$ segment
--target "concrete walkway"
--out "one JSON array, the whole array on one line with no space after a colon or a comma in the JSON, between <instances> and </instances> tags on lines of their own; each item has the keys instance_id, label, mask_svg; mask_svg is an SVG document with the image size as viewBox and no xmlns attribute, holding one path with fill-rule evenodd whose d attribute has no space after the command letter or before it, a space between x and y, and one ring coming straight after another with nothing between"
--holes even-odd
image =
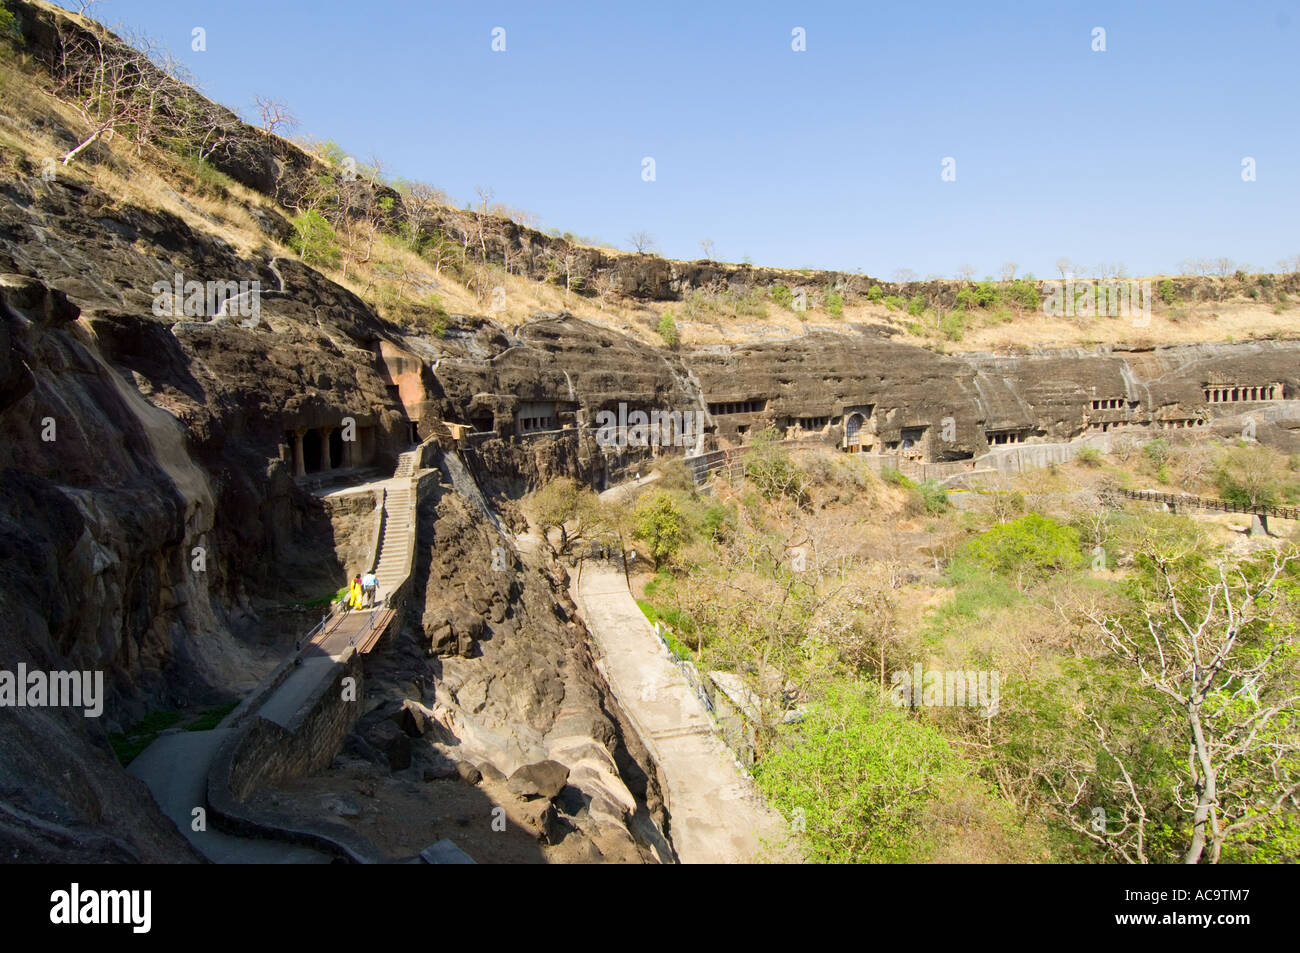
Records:
<instances>
[{"instance_id":1,"label":"concrete walkway","mask_svg":"<svg viewBox=\"0 0 1300 953\"><path fill-rule=\"evenodd\" d=\"M757 861L765 847L780 848L787 828L779 815L769 807L714 729L711 718L628 591L622 571L593 563L585 563L574 595L603 655L598 663L620 703L658 764L666 787L665 797L670 818L670 838L682 863L741 863Z\"/></svg>"},{"instance_id":2,"label":"concrete walkway","mask_svg":"<svg viewBox=\"0 0 1300 953\"><path fill-rule=\"evenodd\" d=\"M208 731L179 731L163 734L127 766L127 772L145 782L163 813L171 819L193 847L215 864L265 864L330 863L332 858L322 852L277 841L247 838L227 834L219 830L205 817L205 831L193 831L194 808L205 807L209 766L229 729L219 728Z\"/></svg>"}]
</instances>

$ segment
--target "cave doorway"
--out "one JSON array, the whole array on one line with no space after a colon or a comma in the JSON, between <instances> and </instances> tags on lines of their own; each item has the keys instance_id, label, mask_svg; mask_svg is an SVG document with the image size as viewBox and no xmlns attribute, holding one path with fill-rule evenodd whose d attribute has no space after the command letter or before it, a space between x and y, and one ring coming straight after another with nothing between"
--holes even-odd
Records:
<instances>
[{"instance_id":1,"label":"cave doorway","mask_svg":"<svg viewBox=\"0 0 1300 953\"><path fill-rule=\"evenodd\" d=\"M846 419L845 429L846 445L852 453L861 446L861 429L864 422L864 418L861 414L853 413Z\"/></svg>"},{"instance_id":2,"label":"cave doorway","mask_svg":"<svg viewBox=\"0 0 1300 953\"><path fill-rule=\"evenodd\" d=\"M342 466L344 457L344 448L343 433L341 428L335 428L330 431L328 442L329 458L329 469L338 469Z\"/></svg>"},{"instance_id":3,"label":"cave doorway","mask_svg":"<svg viewBox=\"0 0 1300 953\"><path fill-rule=\"evenodd\" d=\"M305 433L302 441L304 470L308 473L320 472L321 467L321 452L322 444L319 432L313 429Z\"/></svg>"}]
</instances>

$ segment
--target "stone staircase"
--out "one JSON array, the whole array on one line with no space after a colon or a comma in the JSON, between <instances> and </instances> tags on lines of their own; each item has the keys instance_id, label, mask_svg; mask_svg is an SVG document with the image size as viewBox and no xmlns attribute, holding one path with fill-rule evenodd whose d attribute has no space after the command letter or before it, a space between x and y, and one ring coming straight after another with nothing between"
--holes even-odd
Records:
<instances>
[{"instance_id":1,"label":"stone staircase","mask_svg":"<svg viewBox=\"0 0 1300 953\"><path fill-rule=\"evenodd\" d=\"M413 542L414 499L415 489L413 480L418 450L401 454L393 479L406 481L391 485L385 490L383 521L374 570L379 582L379 596L386 599L404 582L410 571Z\"/></svg>"},{"instance_id":2,"label":"stone staircase","mask_svg":"<svg viewBox=\"0 0 1300 953\"><path fill-rule=\"evenodd\" d=\"M419 455L418 451L410 451L400 455L398 465L394 473L394 479L403 478L408 478L414 475L416 460Z\"/></svg>"}]
</instances>

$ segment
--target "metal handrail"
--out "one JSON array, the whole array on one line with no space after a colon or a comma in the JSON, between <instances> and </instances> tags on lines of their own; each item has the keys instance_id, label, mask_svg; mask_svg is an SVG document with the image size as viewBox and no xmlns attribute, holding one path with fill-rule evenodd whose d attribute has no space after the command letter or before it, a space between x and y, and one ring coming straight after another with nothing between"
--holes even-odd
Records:
<instances>
[{"instance_id":1,"label":"metal handrail","mask_svg":"<svg viewBox=\"0 0 1300 953\"><path fill-rule=\"evenodd\" d=\"M1197 497L1190 495L1178 495L1146 490L1130 490L1121 488L1116 491L1123 497L1144 501L1196 507L1226 512L1261 515L1289 519L1300 519L1300 507L1281 507L1269 505L1251 506L1247 504L1239 504L1228 501Z\"/></svg>"}]
</instances>

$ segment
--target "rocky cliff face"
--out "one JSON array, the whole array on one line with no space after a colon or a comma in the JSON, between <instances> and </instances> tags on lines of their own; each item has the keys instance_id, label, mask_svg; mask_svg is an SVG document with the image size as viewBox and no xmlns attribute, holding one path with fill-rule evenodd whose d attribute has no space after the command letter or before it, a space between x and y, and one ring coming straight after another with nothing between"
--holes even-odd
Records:
<instances>
[{"instance_id":1,"label":"rocky cliff face","mask_svg":"<svg viewBox=\"0 0 1300 953\"><path fill-rule=\"evenodd\" d=\"M420 359L418 373L435 408L451 419L468 419L486 405L499 412L504 437L517 399L562 399L574 415L588 402L621 398L644 386L657 399L686 400L670 366L658 354L610 335L585 343L581 326L514 340L486 325L479 344L404 340L352 295L297 262L243 256L214 236L166 213L137 208L73 182L28 179L0 183L0 557L15 598L9 627L0 634L0 667L103 671L108 687L107 709L99 722L66 712L0 709L1 787L6 798L0 841L24 859L194 859L194 855L107 751L106 733L130 725L151 710L222 702L246 691L261 673L246 641L278 605L333 591L351 558L348 540L337 539L331 512L295 478L291 433L353 422L371 433L373 466L383 472L410 438L401 394L393 394L383 346L429 350L450 363L441 377ZM625 736L614 703L586 653L584 634L556 615L546 578L534 572L498 593L507 616L490 607L471 632L469 645L492 643L474 662L472 678L493 701L486 708L447 696L440 710L471 710L506 746L475 748L482 761L512 770L539 751L562 758L589 803L574 821L606 857L650 857L632 827L645 824L655 797L638 742ZM495 437L480 448L487 475L509 490L559 472L595 474L593 445L535 443L532 452ZM155 282L172 285L178 273L186 281L259 281L264 290L256 323L220 313L157 313ZM432 605L461 622L480 605L479 593L448 599L439 577ZM468 526L423 528L454 553ZM621 359L652 369L620 379ZM423 630L416 640L432 648L437 628ZM47 757L54 738L67 763Z\"/></svg>"},{"instance_id":2,"label":"rocky cliff face","mask_svg":"<svg viewBox=\"0 0 1300 953\"><path fill-rule=\"evenodd\" d=\"M1261 428L1260 439L1288 450L1294 449L1296 424L1286 404L1300 395L1300 342L1282 341L1189 345L1143 350L1104 349L1043 351L1014 356L975 354L945 356L868 333L853 335L817 333L788 342L715 349L684 355L711 406L728 403L730 412L718 417L718 433L725 439L740 440L743 428L755 430L772 425L791 431L802 421L836 445L843 438L842 420L860 410L880 450L902 442L905 431L918 432L927 459L962 459L985 452L998 434L1012 434L1020 440L1065 441L1114 424L1182 428L1196 421L1234 420L1253 411ZM1215 384L1254 387L1277 385L1278 402L1211 402L1204 391Z\"/></svg>"}]
</instances>

